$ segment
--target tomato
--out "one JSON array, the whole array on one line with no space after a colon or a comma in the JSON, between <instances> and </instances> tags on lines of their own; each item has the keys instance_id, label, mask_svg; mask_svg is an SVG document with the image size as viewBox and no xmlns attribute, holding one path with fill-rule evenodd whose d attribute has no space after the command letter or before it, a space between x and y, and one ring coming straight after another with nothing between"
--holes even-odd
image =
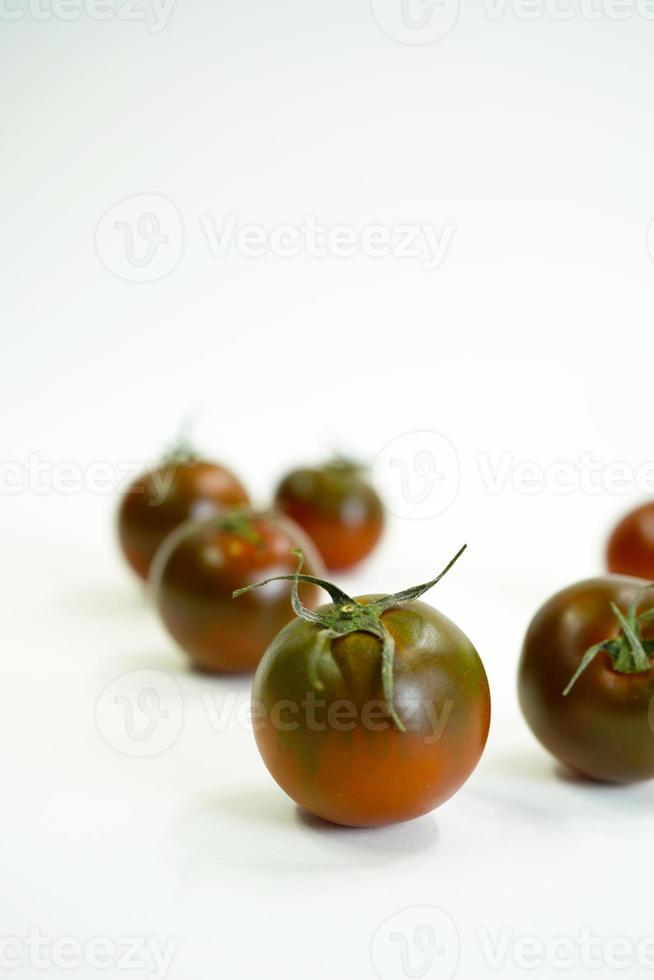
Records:
<instances>
[{"instance_id":1,"label":"tomato","mask_svg":"<svg viewBox=\"0 0 654 980\"><path fill-rule=\"evenodd\" d=\"M654 671L652 667L652 625L646 613L652 608L653 593L642 580L617 575L583 581L555 594L535 616L526 635L519 670L519 695L522 711L532 731L548 751L568 767L596 780L618 783L654 778Z\"/></svg>"},{"instance_id":2,"label":"tomato","mask_svg":"<svg viewBox=\"0 0 654 980\"><path fill-rule=\"evenodd\" d=\"M329 569L345 569L359 562L371 552L380 539L384 524L383 504L357 465L338 460L320 467L300 469L290 472L280 483L275 494L275 508L289 516L309 534Z\"/></svg>"},{"instance_id":3,"label":"tomato","mask_svg":"<svg viewBox=\"0 0 654 980\"><path fill-rule=\"evenodd\" d=\"M617 526L610 537L607 548L607 566L610 572L640 577L654 581L654 502L649 502L629 513Z\"/></svg>"},{"instance_id":4,"label":"tomato","mask_svg":"<svg viewBox=\"0 0 654 980\"><path fill-rule=\"evenodd\" d=\"M298 615L272 642L255 675L252 706L253 728L260 753L273 778L288 795L310 813L334 823L360 827L380 825L411 819L431 810L452 796L473 771L485 747L490 721L490 693L483 665L472 643L452 621L418 599L437 580L396 595L370 595L353 599L329 583L319 581L334 600L313 612L305 609L295 595L294 606ZM317 582L312 576L299 575L299 582Z\"/></svg>"},{"instance_id":5,"label":"tomato","mask_svg":"<svg viewBox=\"0 0 654 980\"><path fill-rule=\"evenodd\" d=\"M150 565L158 548L172 530L187 520L222 512L231 506L248 504L248 495L238 480L226 467L188 455L172 454L158 466L144 473L130 485L121 501L118 516L118 531L121 547L128 562L135 572L145 580L148 576Z\"/></svg>"},{"instance_id":6,"label":"tomato","mask_svg":"<svg viewBox=\"0 0 654 980\"><path fill-rule=\"evenodd\" d=\"M319 572L322 566L319 558L301 530L283 516L242 511L183 525L172 533L160 549L153 563L151 577L156 604L164 624L177 643L187 652L194 666L204 671L239 673L253 670L273 638L293 616L289 603L290 587L282 584L274 593L252 593L240 604L233 601L232 594L235 589L251 584L262 575L287 571L296 565L294 549L306 549L310 568ZM317 587L304 585L304 601L315 606L319 595Z\"/></svg>"}]
</instances>

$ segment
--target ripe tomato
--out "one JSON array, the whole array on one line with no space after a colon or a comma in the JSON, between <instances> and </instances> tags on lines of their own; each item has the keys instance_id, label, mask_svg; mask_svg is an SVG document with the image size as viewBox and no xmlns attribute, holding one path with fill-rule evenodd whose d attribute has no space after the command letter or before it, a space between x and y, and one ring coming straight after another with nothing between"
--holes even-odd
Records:
<instances>
[{"instance_id":1,"label":"ripe tomato","mask_svg":"<svg viewBox=\"0 0 654 980\"><path fill-rule=\"evenodd\" d=\"M273 593L251 593L242 606L232 600L234 589L251 584L263 574L282 572L295 566L294 548L307 549L310 567L317 572L321 570L320 560L301 530L286 518L278 515L241 511L198 522L189 522L173 532L161 547L153 563L151 576L156 604L164 624L172 636L189 655L194 666L204 671L237 673L253 670L273 638L293 616L289 603L290 587L284 584ZM316 605L318 593L316 586L304 586L304 600L310 605Z\"/></svg>"},{"instance_id":2,"label":"ripe tomato","mask_svg":"<svg viewBox=\"0 0 654 980\"><path fill-rule=\"evenodd\" d=\"M280 483L275 494L275 507L289 516L309 534L329 569L344 569L356 564L370 553L381 537L384 523L384 510L380 499L356 465L338 460L318 468L298 469L288 474Z\"/></svg>"},{"instance_id":3,"label":"ripe tomato","mask_svg":"<svg viewBox=\"0 0 654 980\"><path fill-rule=\"evenodd\" d=\"M640 577L650 580L654 579L654 502L645 504L626 515L613 531L607 546L607 566L610 572Z\"/></svg>"},{"instance_id":4,"label":"ripe tomato","mask_svg":"<svg viewBox=\"0 0 654 980\"><path fill-rule=\"evenodd\" d=\"M298 615L273 641L256 672L253 689L253 725L260 754L273 777L291 798L314 815L336 823L353 826L375 826L414 818L435 808L455 793L475 768L486 743L490 719L490 696L485 671L475 648L459 628L439 612L416 599L439 579L395 595L351 598L329 583L299 574L299 582L318 582L334 600L313 612L304 608L295 594L294 607Z\"/></svg>"},{"instance_id":5,"label":"ripe tomato","mask_svg":"<svg viewBox=\"0 0 654 980\"><path fill-rule=\"evenodd\" d=\"M146 472L132 483L121 500L118 516L118 530L121 547L129 564L143 580L147 578L151 562L159 546L172 530L187 520L224 512L229 507L248 503L248 495L238 479L223 466L196 458L191 455L172 454L157 467Z\"/></svg>"},{"instance_id":6,"label":"ripe tomato","mask_svg":"<svg viewBox=\"0 0 654 980\"><path fill-rule=\"evenodd\" d=\"M642 580L620 576L610 576L582 581L556 594L538 611L527 632L519 670L519 696L523 714L536 737L557 759L582 774L603 781L619 783L654 778L654 672L650 655L653 648L651 614L653 594Z\"/></svg>"}]
</instances>

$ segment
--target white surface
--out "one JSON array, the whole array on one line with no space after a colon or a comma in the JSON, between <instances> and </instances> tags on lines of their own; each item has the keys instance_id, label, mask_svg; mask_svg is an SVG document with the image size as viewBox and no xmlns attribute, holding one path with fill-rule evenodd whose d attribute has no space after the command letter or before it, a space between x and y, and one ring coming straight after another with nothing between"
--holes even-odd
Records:
<instances>
[{"instance_id":1,"label":"white surface","mask_svg":"<svg viewBox=\"0 0 654 980\"><path fill-rule=\"evenodd\" d=\"M537 605L555 588L601 569L601 540L614 517L642 495L632 480L625 493L610 492L606 467L620 460L635 468L651 459L652 265L646 237L653 214L652 23L635 14L625 20L488 18L482 4L465 6L452 33L431 46L400 45L380 31L365 0L231 4L179 0L164 30L152 35L141 22L37 20L33 15L1 23L0 44L5 138L1 254L4 349L0 423L4 460L110 465L154 458L188 412L199 408L196 442L236 466L261 500L288 463L320 457L335 445L371 460L396 436L426 430L444 434L456 451L434 500L458 490L448 510L419 520L395 516L379 554L344 584L357 591L392 590L426 578L467 539L470 552L430 597L477 643L492 683L494 720L487 752L467 787L431 817L383 831L348 831L305 820L271 781L235 711L223 731L209 709L236 692L236 706L247 699L247 684L190 676L115 552L112 494L56 492L52 480L2 499L3 658L0 717L4 754L0 825L2 856L1 936L24 938L32 927L50 938L143 937L177 941L169 980L206 976L368 980L450 976L460 943L459 978L648 975L644 965L610 966L609 940L651 935L651 786L609 790L564 779L530 736L515 705L515 667L524 630ZM443 266L431 273L410 259L210 256L199 219L210 214L219 227L229 214L270 228L313 215L331 225L426 223L455 229ZM153 283L127 282L106 270L95 250L96 226L115 202L140 194L165 195L181 215L185 247L170 274ZM167 720L177 738L156 756L125 755L124 710L106 714L106 686L134 670L163 671L181 700ZM484 464L577 461L586 453L602 464L603 489L524 493L514 481L494 495L483 481ZM603 939L604 966L563 970L553 959L526 972L516 937L577 939L586 928ZM400 965L401 939L430 921L444 950L430 965L415 947L408 972ZM483 939L510 943L499 970L483 954ZM78 976L147 976L111 965L103 971L81 965ZM136 674L109 691L137 695ZM14 976L43 976L28 964ZM72 974L49 961L50 976Z\"/></svg>"}]
</instances>

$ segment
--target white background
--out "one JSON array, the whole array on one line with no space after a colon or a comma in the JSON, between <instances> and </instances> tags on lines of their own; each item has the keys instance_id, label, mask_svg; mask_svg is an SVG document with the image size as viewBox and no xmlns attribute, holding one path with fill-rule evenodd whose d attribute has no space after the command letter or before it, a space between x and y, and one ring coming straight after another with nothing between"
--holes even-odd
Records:
<instances>
[{"instance_id":1,"label":"white background","mask_svg":"<svg viewBox=\"0 0 654 980\"><path fill-rule=\"evenodd\" d=\"M8 0L0 18L3 188L1 254L3 351L2 454L22 492L10 494L3 463L2 538L3 654L0 717L4 758L0 809L2 936L99 937L145 936L177 941L170 980L204 977L357 980L451 976L460 942L459 978L647 975L644 966L561 969L551 958L527 971L511 943L518 937L626 937L635 943L652 932L652 787L596 787L565 777L532 739L515 705L515 670L524 631L537 606L555 589L601 570L603 541L613 519L644 494L631 478L622 492L611 482L614 462L638 467L651 461L653 265L646 240L654 209L653 23L627 3L622 21L606 7L592 20L571 0L572 19L494 13L479 0L465 3L451 32L431 44L402 43L379 27L399 22L400 0L357 0L177 1L163 30L114 12L108 20L48 18ZM431 508L459 489L443 513L393 517L382 547L356 574L339 580L353 591L391 591L430 577L465 540L470 551L430 598L471 636L486 664L493 691L494 721L486 755L465 789L433 815L386 830L352 831L307 820L271 781L234 710L222 731L208 705L247 701L247 681L207 681L190 674L117 554L113 526L116 492L62 491L57 463L120 465L154 460L191 413L198 446L235 466L262 504L287 465L319 459L335 447L372 461L395 438L417 494L415 431L441 432L454 446ZM305 219L362 228L414 223L454 229L442 266L427 272L420 258L212 255L200 220L209 215L219 230L228 216L269 229ZM174 268L155 282L127 281L106 265L125 269L124 235L101 219L118 201L162 194L182 224L168 228ZM102 690L135 669L173 689L173 744L154 756L125 755L124 714L108 711ZM513 466L575 464L586 455L602 466L598 485L525 489ZM408 973L390 931L407 937L430 917L423 906L436 906L436 933L447 950L429 965L414 945ZM484 957L481 937L511 939L499 970ZM149 971L84 966L75 976L147 976ZM510 471L494 493L482 473L503 461ZM23 466L32 454L45 466L38 486ZM109 689L136 698L140 674ZM394 511L407 511L398 485L389 492ZM372 940L386 919L409 907L404 917ZM14 976L44 976L27 963ZM73 975L50 961L49 976Z\"/></svg>"}]
</instances>

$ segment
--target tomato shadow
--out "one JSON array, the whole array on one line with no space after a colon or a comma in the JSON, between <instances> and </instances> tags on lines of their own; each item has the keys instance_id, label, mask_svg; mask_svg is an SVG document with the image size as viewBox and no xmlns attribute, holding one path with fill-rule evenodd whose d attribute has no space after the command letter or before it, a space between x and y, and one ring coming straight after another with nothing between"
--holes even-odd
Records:
<instances>
[{"instance_id":1,"label":"tomato shadow","mask_svg":"<svg viewBox=\"0 0 654 980\"><path fill-rule=\"evenodd\" d=\"M610 792L625 788L617 784L605 782L588 777L541 752L524 750L510 752L503 752L501 756L497 756L484 762L483 771L480 767L480 772L488 776L500 777L508 783L529 783L540 786L554 782L591 790L606 791Z\"/></svg>"},{"instance_id":2,"label":"tomato shadow","mask_svg":"<svg viewBox=\"0 0 654 980\"><path fill-rule=\"evenodd\" d=\"M569 820L572 813L605 819L607 813L650 811L654 800L654 784L644 782L624 785L594 780L566 766L544 753L526 750L506 751L484 761L471 792L481 801L493 806L505 808L513 814L521 814L542 825L551 825Z\"/></svg>"},{"instance_id":3,"label":"tomato shadow","mask_svg":"<svg viewBox=\"0 0 654 980\"><path fill-rule=\"evenodd\" d=\"M640 784L626 784L616 783L600 780L586 775L561 763L553 763L553 773L556 779L567 784L591 791L622 794L627 790L637 787Z\"/></svg>"},{"instance_id":4,"label":"tomato shadow","mask_svg":"<svg viewBox=\"0 0 654 980\"><path fill-rule=\"evenodd\" d=\"M579 802L590 810L597 804L601 807L601 812L605 814L608 806L610 812L618 815L639 816L650 813L654 804L654 786L650 780L631 783L615 783L594 779L559 763L553 765L553 775L559 784L570 788Z\"/></svg>"},{"instance_id":5,"label":"tomato shadow","mask_svg":"<svg viewBox=\"0 0 654 980\"><path fill-rule=\"evenodd\" d=\"M638 787L639 783L629 784L613 783L588 776L545 754L525 752L519 754L505 755L502 761L495 759L493 768L500 770L506 775L529 779L533 782L553 781L591 792L614 794Z\"/></svg>"},{"instance_id":6,"label":"tomato shadow","mask_svg":"<svg viewBox=\"0 0 654 980\"><path fill-rule=\"evenodd\" d=\"M610 783L594 779L579 772L561 763L554 762L552 766L552 773L555 778L561 782L582 788L605 790L614 790L622 788L618 784Z\"/></svg>"},{"instance_id":7,"label":"tomato shadow","mask_svg":"<svg viewBox=\"0 0 654 980\"><path fill-rule=\"evenodd\" d=\"M183 691L191 697L201 698L208 692L220 696L234 695L239 696L247 695L251 691L253 675L251 671L237 674L220 674L197 669L182 650L176 647L172 642L167 644L164 637L161 647L142 649L126 650L112 657L110 665L105 664L105 671L114 675L139 670L161 671L175 677L182 687Z\"/></svg>"},{"instance_id":8,"label":"tomato shadow","mask_svg":"<svg viewBox=\"0 0 654 980\"><path fill-rule=\"evenodd\" d=\"M380 827L368 828L347 827L326 821L309 813L297 805L295 811L296 822L302 827L306 828L331 850L340 851L342 855L350 858L355 854L366 863L384 863L393 858L400 858L420 853L437 846L439 841L439 827L434 814L428 814L410 821Z\"/></svg>"},{"instance_id":9,"label":"tomato shadow","mask_svg":"<svg viewBox=\"0 0 654 980\"><path fill-rule=\"evenodd\" d=\"M391 861L421 854L438 844L438 826L432 814L412 821L382 828L365 829L344 827L326 822L309 814L296 805L272 784L260 787L243 786L195 797L175 821L174 834L181 841L192 865L213 866L214 872L225 863L269 868L292 867L297 872L311 873L317 866L332 871L352 865L353 860L363 865L386 865Z\"/></svg>"}]
</instances>

